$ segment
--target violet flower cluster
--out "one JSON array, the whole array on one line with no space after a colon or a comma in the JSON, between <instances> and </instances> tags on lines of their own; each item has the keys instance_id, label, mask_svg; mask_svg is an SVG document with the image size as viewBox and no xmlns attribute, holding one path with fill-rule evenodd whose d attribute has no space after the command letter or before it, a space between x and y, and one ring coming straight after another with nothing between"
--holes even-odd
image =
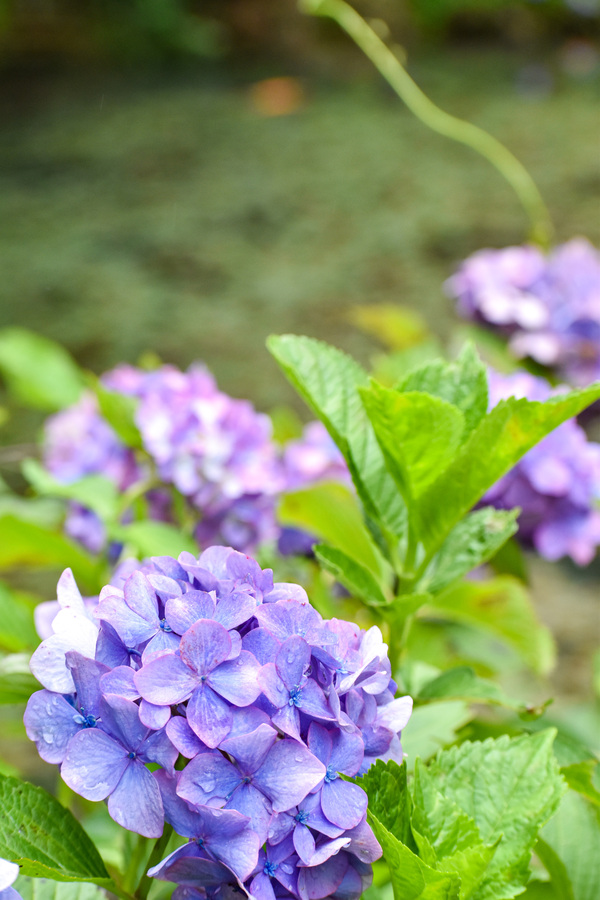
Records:
<instances>
[{"instance_id":1,"label":"violet flower cluster","mask_svg":"<svg viewBox=\"0 0 600 900\"><path fill-rule=\"evenodd\" d=\"M0 900L22 900L21 895L12 886L19 874L19 867L16 863L0 858Z\"/></svg>"},{"instance_id":2,"label":"violet flower cluster","mask_svg":"<svg viewBox=\"0 0 600 900\"><path fill-rule=\"evenodd\" d=\"M367 798L362 788L341 776L362 775L376 758L402 760L400 733L412 712L411 698L398 698L381 632L375 625L366 632L343 620L323 620L299 585L273 582L273 573L234 549L214 546L196 558L188 553L123 564L96 600L83 600L69 569L60 577L51 628L48 615L39 616L49 634L31 658L31 669L44 688L32 695L25 713L26 730L44 760L60 765L65 783L88 800L107 800L109 813L121 826L148 837L160 837L166 821L187 841L149 872L151 876L179 884L178 897L229 897L236 891L259 900L278 898L358 900L371 880L371 864L382 852L366 820Z\"/></svg>"},{"instance_id":3,"label":"violet flower cluster","mask_svg":"<svg viewBox=\"0 0 600 900\"><path fill-rule=\"evenodd\" d=\"M282 454L272 438L272 426L268 416L258 413L249 402L232 398L217 389L214 379L204 367L194 365L185 373L169 365L150 372L123 365L102 376L106 388L137 399L135 418L148 459L144 459L124 444L101 415L94 395L84 394L77 404L49 418L45 426L44 463L57 480L68 484L95 473L109 478L121 492L147 479L153 466L157 484L145 493L149 519L173 521L174 511L170 488L175 488L184 498L192 515L198 519L195 535L201 547L220 542L250 553L260 544L278 539L280 534L275 515L276 500L283 490L293 489L328 478L349 479L341 455L320 422L310 424L301 440L290 442ZM72 503L66 523L66 532L93 552L99 552L106 544L105 526L92 511Z\"/></svg>"},{"instance_id":4,"label":"violet flower cluster","mask_svg":"<svg viewBox=\"0 0 600 900\"><path fill-rule=\"evenodd\" d=\"M521 507L518 536L523 543L534 548L544 557L552 561L568 555L579 565L588 565L594 557L600 541L600 512L597 507L600 496L600 444L589 441L583 430L574 418L562 424L528 452L517 465L489 490L480 505L490 504L502 509ZM545 380L521 371L506 376L488 369L490 407L511 396L537 401L543 401L556 392Z\"/></svg>"},{"instance_id":5,"label":"violet flower cluster","mask_svg":"<svg viewBox=\"0 0 600 900\"><path fill-rule=\"evenodd\" d=\"M458 309L463 316L489 325L509 338L509 349L518 358L530 357L545 366L555 369L569 382L578 385L586 385L600 377L600 254L586 239L575 239L557 247L547 256L533 246L515 246L498 250L490 249L482 250L469 257L446 283L447 293L457 301Z\"/></svg>"}]
</instances>

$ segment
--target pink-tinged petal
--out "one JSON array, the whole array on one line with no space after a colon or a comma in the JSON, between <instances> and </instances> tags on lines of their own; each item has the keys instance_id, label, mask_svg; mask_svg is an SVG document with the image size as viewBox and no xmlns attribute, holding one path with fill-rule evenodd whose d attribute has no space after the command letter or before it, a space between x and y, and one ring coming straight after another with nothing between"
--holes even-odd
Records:
<instances>
[{"instance_id":1,"label":"pink-tinged petal","mask_svg":"<svg viewBox=\"0 0 600 900\"><path fill-rule=\"evenodd\" d=\"M96 801L105 799L117 786L129 762L124 748L105 733L95 728L79 731L69 743L61 770L61 777L70 788L88 800Z\"/></svg>"},{"instance_id":2,"label":"pink-tinged petal","mask_svg":"<svg viewBox=\"0 0 600 900\"><path fill-rule=\"evenodd\" d=\"M166 726L166 733L176 749L186 758L191 759L206 748L202 741L195 735L185 717L181 716L175 716L170 719Z\"/></svg>"},{"instance_id":3,"label":"pink-tinged petal","mask_svg":"<svg viewBox=\"0 0 600 900\"><path fill-rule=\"evenodd\" d=\"M281 600L285 601L294 600L303 605L307 605L309 601L306 591L299 585L292 583L275 583L272 590L266 596L264 602L273 603Z\"/></svg>"},{"instance_id":4,"label":"pink-tinged petal","mask_svg":"<svg viewBox=\"0 0 600 900\"><path fill-rule=\"evenodd\" d=\"M28 738L35 742L40 756L48 763L57 764L62 762L69 742L81 730L81 725L77 723L78 712L67 700L63 695L44 690L33 693L29 699L24 715L24 724Z\"/></svg>"},{"instance_id":5,"label":"pink-tinged petal","mask_svg":"<svg viewBox=\"0 0 600 900\"><path fill-rule=\"evenodd\" d=\"M123 590L124 598L129 608L135 612L140 617L149 622L157 621L158 615L158 606L155 591L144 574L139 571L134 571L124 583Z\"/></svg>"},{"instance_id":6,"label":"pink-tinged petal","mask_svg":"<svg viewBox=\"0 0 600 900\"><path fill-rule=\"evenodd\" d=\"M269 800L251 784L243 784L235 790L227 804L227 808L236 810L250 819L252 829L257 835L262 846L267 838L272 817L272 809Z\"/></svg>"},{"instance_id":7,"label":"pink-tinged petal","mask_svg":"<svg viewBox=\"0 0 600 900\"><path fill-rule=\"evenodd\" d=\"M155 634L158 628L158 619L156 615L153 620L149 621L139 615L134 611L130 609L123 597L113 595L107 597L99 603L94 612L96 618L109 623L127 646L136 646L146 641Z\"/></svg>"},{"instance_id":8,"label":"pink-tinged petal","mask_svg":"<svg viewBox=\"0 0 600 900\"><path fill-rule=\"evenodd\" d=\"M261 664L273 663L280 647L280 643L268 629L259 627L254 629L243 636L243 648L253 654Z\"/></svg>"},{"instance_id":9,"label":"pink-tinged petal","mask_svg":"<svg viewBox=\"0 0 600 900\"><path fill-rule=\"evenodd\" d=\"M240 775L235 766L219 753L199 753L182 771L179 777L177 788L177 794L189 803L198 806L205 806L215 799L224 800L240 783Z\"/></svg>"},{"instance_id":10,"label":"pink-tinged petal","mask_svg":"<svg viewBox=\"0 0 600 900\"><path fill-rule=\"evenodd\" d=\"M142 698L139 708L139 718L141 723L149 729L154 730L158 730L164 727L171 717L171 710L169 706L158 706L150 703Z\"/></svg>"},{"instance_id":11,"label":"pink-tinged petal","mask_svg":"<svg viewBox=\"0 0 600 900\"><path fill-rule=\"evenodd\" d=\"M382 856L383 852L371 828L368 824L365 817L355 828L346 832L345 837L349 837L351 841L347 848L349 852L355 855L362 862L366 864L371 864Z\"/></svg>"},{"instance_id":12,"label":"pink-tinged petal","mask_svg":"<svg viewBox=\"0 0 600 900\"><path fill-rule=\"evenodd\" d=\"M310 664L311 650L306 641L298 635L294 635L283 642L277 655L276 662L277 671L288 690L300 685L306 670Z\"/></svg>"},{"instance_id":13,"label":"pink-tinged petal","mask_svg":"<svg viewBox=\"0 0 600 900\"><path fill-rule=\"evenodd\" d=\"M300 727L300 716L297 708L293 705L286 704L273 715L272 719L273 723L280 731L289 736L302 743Z\"/></svg>"},{"instance_id":14,"label":"pink-tinged petal","mask_svg":"<svg viewBox=\"0 0 600 900\"><path fill-rule=\"evenodd\" d=\"M413 705L413 699L409 696L404 696L393 700L384 706L378 707L377 714L377 724L390 730L396 733L401 731L407 724L411 716Z\"/></svg>"},{"instance_id":15,"label":"pink-tinged petal","mask_svg":"<svg viewBox=\"0 0 600 900\"><path fill-rule=\"evenodd\" d=\"M247 593L234 591L218 601L214 618L228 630L235 628L244 623L252 617L256 608L257 603L254 597Z\"/></svg>"},{"instance_id":16,"label":"pink-tinged petal","mask_svg":"<svg viewBox=\"0 0 600 900\"><path fill-rule=\"evenodd\" d=\"M277 738L277 731L266 724L261 724L257 729L249 733L229 738L220 743L220 749L234 758L238 764L240 771L247 775L253 774L262 764Z\"/></svg>"},{"instance_id":17,"label":"pink-tinged petal","mask_svg":"<svg viewBox=\"0 0 600 900\"><path fill-rule=\"evenodd\" d=\"M323 786L321 794L321 807L326 818L339 828L350 829L356 827L365 815L368 801L366 793L357 785L337 778Z\"/></svg>"},{"instance_id":18,"label":"pink-tinged petal","mask_svg":"<svg viewBox=\"0 0 600 900\"><path fill-rule=\"evenodd\" d=\"M187 712L188 723L197 736L210 748L216 748L230 733L232 722L232 711L226 702L211 689L207 684L203 684L194 691L188 703Z\"/></svg>"},{"instance_id":19,"label":"pink-tinged petal","mask_svg":"<svg viewBox=\"0 0 600 900\"><path fill-rule=\"evenodd\" d=\"M180 654L183 661L200 675L207 675L215 668L226 660L231 650L231 639L227 631L223 626L212 620L202 619L193 624L182 637L180 647Z\"/></svg>"},{"instance_id":20,"label":"pink-tinged petal","mask_svg":"<svg viewBox=\"0 0 600 900\"><path fill-rule=\"evenodd\" d=\"M242 707L250 706L257 698L261 691L258 682L258 675L260 671L260 665L253 655L247 651L242 650L237 658L223 663L213 670L208 677L207 681L214 690L235 706Z\"/></svg>"},{"instance_id":21,"label":"pink-tinged petal","mask_svg":"<svg viewBox=\"0 0 600 900\"><path fill-rule=\"evenodd\" d=\"M299 857L304 863L309 864L311 858L315 852L315 841L308 827L301 825L297 825L293 833L293 839L294 847Z\"/></svg>"},{"instance_id":22,"label":"pink-tinged petal","mask_svg":"<svg viewBox=\"0 0 600 900\"><path fill-rule=\"evenodd\" d=\"M165 614L168 624L177 634L182 635L196 622L201 619L214 619L215 601L209 592L192 590L179 597L168 599L165 608Z\"/></svg>"},{"instance_id":23,"label":"pink-tinged petal","mask_svg":"<svg viewBox=\"0 0 600 900\"><path fill-rule=\"evenodd\" d=\"M298 879L298 890L303 900L323 900L335 893L342 881L347 871L349 864L346 853L340 855L339 851L328 858L322 863L309 868L305 867L300 868ZM316 852L321 855L330 849L325 845ZM339 841L349 840L340 838Z\"/></svg>"},{"instance_id":24,"label":"pink-tinged petal","mask_svg":"<svg viewBox=\"0 0 600 900\"><path fill-rule=\"evenodd\" d=\"M325 776L325 766L303 746L295 741L287 738L274 744L264 763L254 776L253 783L272 800L274 812L283 812L300 803L308 793L316 787Z\"/></svg>"},{"instance_id":25,"label":"pink-tinged petal","mask_svg":"<svg viewBox=\"0 0 600 900\"><path fill-rule=\"evenodd\" d=\"M125 828L149 838L159 838L163 832L164 820L162 801L159 788L151 774L139 760L128 760L129 764L115 789L108 798L108 810L111 817Z\"/></svg>"},{"instance_id":26,"label":"pink-tinged petal","mask_svg":"<svg viewBox=\"0 0 600 900\"><path fill-rule=\"evenodd\" d=\"M141 696L148 701L157 705L173 705L183 702L189 698L199 682L198 676L175 654L167 654L150 661L135 673L135 683Z\"/></svg>"},{"instance_id":27,"label":"pink-tinged petal","mask_svg":"<svg viewBox=\"0 0 600 900\"><path fill-rule=\"evenodd\" d=\"M135 671L130 666L119 666L108 672L100 678L100 687L103 694L112 694L124 697L130 700L134 700L139 699L140 695L134 680Z\"/></svg>"},{"instance_id":28,"label":"pink-tinged petal","mask_svg":"<svg viewBox=\"0 0 600 900\"><path fill-rule=\"evenodd\" d=\"M276 708L280 708L287 704L289 697L289 692L277 672L275 663L269 662L262 666L258 674L258 683L261 690L265 696Z\"/></svg>"}]
</instances>

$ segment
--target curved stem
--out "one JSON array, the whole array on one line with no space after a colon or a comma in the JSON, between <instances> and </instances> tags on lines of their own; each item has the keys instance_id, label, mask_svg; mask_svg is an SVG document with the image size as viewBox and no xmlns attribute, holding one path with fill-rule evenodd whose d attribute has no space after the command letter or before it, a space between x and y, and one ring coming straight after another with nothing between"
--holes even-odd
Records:
<instances>
[{"instance_id":1,"label":"curved stem","mask_svg":"<svg viewBox=\"0 0 600 900\"><path fill-rule=\"evenodd\" d=\"M173 833L173 829L171 825L165 823L163 834L156 840L145 867L144 873L135 892L135 897L138 900L146 900L149 891L152 884L152 878L148 876L147 872L161 861L164 855L170 839Z\"/></svg>"},{"instance_id":2,"label":"curved stem","mask_svg":"<svg viewBox=\"0 0 600 900\"><path fill-rule=\"evenodd\" d=\"M530 220L530 240L546 248L550 245L553 229L548 211L537 187L528 172L519 160L495 138L479 127L443 111L430 100L412 79L395 56L358 13L343 0L299 0L300 9L309 14L329 17L336 21L363 51L414 115L434 131L470 147L483 156L494 166L512 187Z\"/></svg>"}]
</instances>

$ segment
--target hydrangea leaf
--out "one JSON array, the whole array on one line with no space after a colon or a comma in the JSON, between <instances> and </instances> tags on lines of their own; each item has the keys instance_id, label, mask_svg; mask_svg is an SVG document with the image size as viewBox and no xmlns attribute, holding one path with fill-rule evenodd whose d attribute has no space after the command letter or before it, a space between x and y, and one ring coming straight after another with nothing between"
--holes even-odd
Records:
<instances>
[{"instance_id":1,"label":"hydrangea leaf","mask_svg":"<svg viewBox=\"0 0 600 900\"><path fill-rule=\"evenodd\" d=\"M432 614L449 620L474 626L510 645L532 669L541 674L547 673L553 667L555 656L554 641L549 630L539 622L528 592L521 582L509 576L501 576L482 582L462 582L450 587L434 598L429 608Z\"/></svg>"},{"instance_id":2,"label":"hydrangea leaf","mask_svg":"<svg viewBox=\"0 0 600 900\"><path fill-rule=\"evenodd\" d=\"M439 873L429 866L385 828L373 813L368 811L368 820L382 848L385 860L389 867L395 900L460 900L460 878L455 875Z\"/></svg>"},{"instance_id":3,"label":"hydrangea leaf","mask_svg":"<svg viewBox=\"0 0 600 900\"><path fill-rule=\"evenodd\" d=\"M488 398L488 389L486 368L478 356L473 344L467 343L455 363L447 363L442 360L434 360L407 374L396 388L400 391L422 391L440 398L457 407L464 414L465 430L465 437L475 428L487 412Z\"/></svg>"},{"instance_id":4,"label":"hydrangea leaf","mask_svg":"<svg viewBox=\"0 0 600 900\"><path fill-rule=\"evenodd\" d=\"M0 520L0 569L21 566L43 567L52 566L62 569L69 566L83 589L93 593L97 586L97 564L73 542L60 533L50 530L32 522L21 519L14 515L1 515Z\"/></svg>"},{"instance_id":5,"label":"hydrangea leaf","mask_svg":"<svg viewBox=\"0 0 600 900\"><path fill-rule=\"evenodd\" d=\"M60 805L58 801L41 788L11 777L0 776L0 857L19 863L21 874L61 881L89 881L106 887L110 890L112 883L96 847L71 813Z\"/></svg>"},{"instance_id":6,"label":"hydrangea leaf","mask_svg":"<svg viewBox=\"0 0 600 900\"><path fill-rule=\"evenodd\" d=\"M121 542L132 548L135 553L143 557L166 555L176 558L183 550L198 555L198 546L193 539L179 530L176 526L162 522L146 520L125 525L114 525L109 530L110 539Z\"/></svg>"},{"instance_id":7,"label":"hydrangea leaf","mask_svg":"<svg viewBox=\"0 0 600 900\"><path fill-rule=\"evenodd\" d=\"M494 857L476 894L477 900L498 900L515 896L523 890L529 878L529 863L531 852L540 830L557 809L566 787L560 775L552 747L556 731L550 729L533 735L525 735L512 739L506 736L477 743L468 742L441 752L429 767L428 776L436 790L448 801L453 803L476 824L483 843L489 845L498 844Z\"/></svg>"},{"instance_id":8,"label":"hydrangea leaf","mask_svg":"<svg viewBox=\"0 0 600 900\"><path fill-rule=\"evenodd\" d=\"M283 497L278 510L278 519L282 524L302 528L350 556L370 570L382 577L390 572L389 567L374 546L365 527L356 498L343 484L327 482L287 494Z\"/></svg>"},{"instance_id":9,"label":"hydrangea leaf","mask_svg":"<svg viewBox=\"0 0 600 900\"><path fill-rule=\"evenodd\" d=\"M384 458L358 393L358 388L368 386L368 375L354 360L335 348L314 339L292 335L270 336L267 346L292 384L324 424L345 458L358 493L364 505L368 517L380 521L397 536L403 535L406 527L406 511L405 506L385 465Z\"/></svg>"},{"instance_id":10,"label":"hydrangea leaf","mask_svg":"<svg viewBox=\"0 0 600 900\"><path fill-rule=\"evenodd\" d=\"M427 759L455 739L455 732L474 717L467 703L461 700L432 703L414 708L410 719L402 733L402 740L403 750L407 754L409 767L414 766L415 757Z\"/></svg>"},{"instance_id":11,"label":"hydrangea leaf","mask_svg":"<svg viewBox=\"0 0 600 900\"><path fill-rule=\"evenodd\" d=\"M39 494L58 497L74 501L93 511L105 522L114 519L118 512L118 493L115 484L107 478L101 475L90 475L69 484L63 484L52 476L37 460L30 458L23 461L22 470L24 476Z\"/></svg>"},{"instance_id":12,"label":"hydrangea leaf","mask_svg":"<svg viewBox=\"0 0 600 900\"><path fill-rule=\"evenodd\" d=\"M428 701L444 699L461 699L469 702L488 703L514 709L522 709L524 704L512 700L506 696L499 686L490 680L479 677L470 666L460 666L442 673L423 687L419 693L419 700Z\"/></svg>"},{"instance_id":13,"label":"hydrangea leaf","mask_svg":"<svg viewBox=\"0 0 600 900\"><path fill-rule=\"evenodd\" d=\"M10 391L22 402L34 408L52 412L76 402L80 395L84 385L83 375L69 354L63 347L44 336L33 333L25 329L15 327L5 329L0 332L0 371L5 379Z\"/></svg>"},{"instance_id":14,"label":"hydrangea leaf","mask_svg":"<svg viewBox=\"0 0 600 900\"><path fill-rule=\"evenodd\" d=\"M517 519L519 510L497 510L492 507L486 507L470 514L453 529L446 539L422 578L419 581L419 587L436 594L478 566L492 558L504 544L518 529Z\"/></svg>"},{"instance_id":15,"label":"hydrangea leaf","mask_svg":"<svg viewBox=\"0 0 600 900\"><path fill-rule=\"evenodd\" d=\"M563 798L558 812L543 829L540 835L544 844L550 847L562 864L571 884L574 900L597 900L600 881L600 810L574 791L569 790ZM544 864L552 868L542 843L536 849ZM551 875L554 881L559 876L552 870Z\"/></svg>"},{"instance_id":16,"label":"hydrangea leaf","mask_svg":"<svg viewBox=\"0 0 600 900\"><path fill-rule=\"evenodd\" d=\"M600 764L594 759L588 760L561 768L561 773L567 782L570 788L585 796L590 802L600 807L600 792L594 783L600 773Z\"/></svg>"},{"instance_id":17,"label":"hydrangea leaf","mask_svg":"<svg viewBox=\"0 0 600 900\"><path fill-rule=\"evenodd\" d=\"M360 599L369 606L385 606L388 602L381 588L373 574L366 568L339 549L322 544L318 544L314 548L315 555L324 568L336 577L350 592L354 596Z\"/></svg>"},{"instance_id":18,"label":"hydrangea leaf","mask_svg":"<svg viewBox=\"0 0 600 900\"><path fill-rule=\"evenodd\" d=\"M96 395L100 412L104 418L126 445L133 448L141 448L143 444L142 438L135 421L135 413L137 405L136 398L131 396L106 389L98 379L91 384Z\"/></svg>"},{"instance_id":19,"label":"hydrangea leaf","mask_svg":"<svg viewBox=\"0 0 600 900\"><path fill-rule=\"evenodd\" d=\"M14 590L0 581L0 650L13 652L35 648L40 641L34 626L33 611L37 598L23 592Z\"/></svg>"},{"instance_id":20,"label":"hydrangea leaf","mask_svg":"<svg viewBox=\"0 0 600 900\"><path fill-rule=\"evenodd\" d=\"M34 691L39 690L39 684L29 670L29 654L13 653L0 658L0 704L5 705L21 704L26 702Z\"/></svg>"},{"instance_id":21,"label":"hydrangea leaf","mask_svg":"<svg viewBox=\"0 0 600 900\"><path fill-rule=\"evenodd\" d=\"M421 537L430 552L436 550L459 520L472 509L490 487L494 484L533 446L564 421L575 416L600 397L600 383L584 389L554 396L543 402L511 398L500 402L479 424L462 447L458 455L443 473L427 487L419 502Z\"/></svg>"},{"instance_id":22,"label":"hydrangea leaf","mask_svg":"<svg viewBox=\"0 0 600 900\"><path fill-rule=\"evenodd\" d=\"M369 810L387 830L402 843L414 849L410 824L412 802L407 783L407 766L405 761L400 766L392 760L385 763L378 759L357 782L367 793L369 800Z\"/></svg>"},{"instance_id":23,"label":"hydrangea leaf","mask_svg":"<svg viewBox=\"0 0 600 900\"><path fill-rule=\"evenodd\" d=\"M446 468L454 457L460 444L465 426L464 416L459 409L446 401L428 394L416 391L400 393L372 382L369 389L360 389L360 395L384 455L389 470L408 505Z\"/></svg>"},{"instance_id":24,"label":"hydrangea leaf","mask_svg":"<svg viewBox=\"0 0 600 900\"><path fill-rule=\"evenodd\" d=\"M23 900L104 900L105 896L100 887L91 883L59 882L42 878L34 878L19 876L14 885L15 889L19 892Z\"/></svg>"}]
</instances>

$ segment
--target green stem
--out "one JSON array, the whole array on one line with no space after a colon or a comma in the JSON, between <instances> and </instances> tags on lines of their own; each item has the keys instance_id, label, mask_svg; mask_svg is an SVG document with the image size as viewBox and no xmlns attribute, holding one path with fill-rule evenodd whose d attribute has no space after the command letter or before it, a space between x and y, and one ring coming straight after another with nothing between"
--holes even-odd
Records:
<instances>
[{"instance_id":1,"label":"green stem","mask_svg":"<svg viewBox=\"0 0 600 900\"><path fill-rule=\"evenodd\" d=\"M160 862L164 855L166 848L173 833L173 827L165 823L164 830L162 836L157 839L147 862L144 873L135 892L135 897L139 900L146 900L153 881L154 880L147 875L147 871Z\"/></svg>"},{"instance_id":2,"label":"green stem","mask_svg":"<svg viewBox=\"0 0 600 900\"><path fill-rule=\"evenodd\" d=\"M125 892L131 894L137 882L139 868L145 855L146 847L148 843L148 839L140 835L138 835L132 850L126 870L123 878L122 887Z\"/></svg>"},{"instance_id":3,"label":"green stem","mask_svg":"<svg viewBox=\"0 0 600 900\"><path fill-rule=\"evenodd\" d=\"M483 156L494 166L512 187L530 220L530 240L545 248L549 246L553 232L550 216L538 189L528 172L519 160L495 138L479 127L447 113L435 105L415 83L392 52L356 11L343 0L299 0L299 8L308 14L331 17L353 39L415 116L434 131L470 147Z\"/></svg>"}]
</instances>

